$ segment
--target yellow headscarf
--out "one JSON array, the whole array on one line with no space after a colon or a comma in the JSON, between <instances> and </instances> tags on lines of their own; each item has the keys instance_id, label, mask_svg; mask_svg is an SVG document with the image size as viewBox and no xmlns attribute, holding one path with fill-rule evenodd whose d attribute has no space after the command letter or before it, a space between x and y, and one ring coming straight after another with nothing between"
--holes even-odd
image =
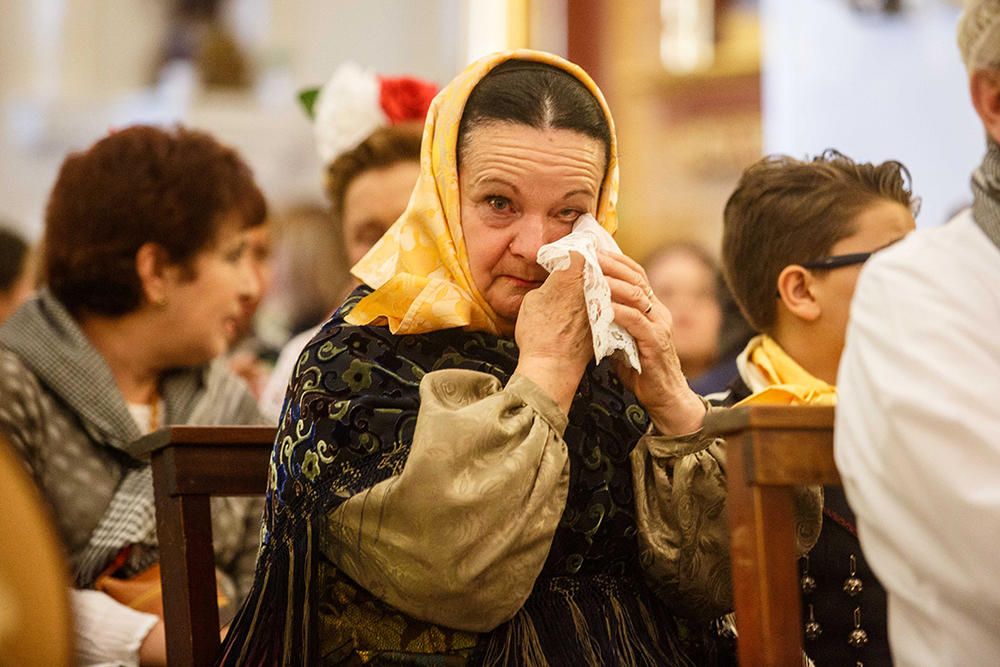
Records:
<instances>
[{"instance_id":1,"label":"yellow headscarf","mask_svg":"<svg viewBox=\"0 0 1000 667\"><path fill-rule=\"evenodd\" d=\"M590 77L579 67L555 55L534 50L517 50L488 56L471 64L437 95L429 108L423 133L419 176L406 210L382 238L352 270L352 274L375 291L360 301L345 319L351 324L387 324L393 333L404 334L421 333L456 327L502 334L497 316L480 293L473 280L461 225L457 156L458 130L466 102L473 89L489 71L508 60L519 59L547 63L567 72L582 82L598 101L608 121L611 137L610 155L598 202L596 218L612 235L617 229L616 206L618 186L617 148L612 117L602 94Z\"/></svg>"},{"instance_id":2,"label":"yellow headscarf","mask_svg":"<svg viewBox=\"0 0 1000 667\"><path fill-rule=\"evenodd\" d=\"M737 406L754 404L785 405L835 405L837 396L836 387L812 375L787 354L781 346L772 338L766 334L757 336L750 341L744 351L745 361L751 368L751 373L756 373L757 387L751 386L751 390L760 388L754 394L739 402Z\"/></svg>"}]
</instances>

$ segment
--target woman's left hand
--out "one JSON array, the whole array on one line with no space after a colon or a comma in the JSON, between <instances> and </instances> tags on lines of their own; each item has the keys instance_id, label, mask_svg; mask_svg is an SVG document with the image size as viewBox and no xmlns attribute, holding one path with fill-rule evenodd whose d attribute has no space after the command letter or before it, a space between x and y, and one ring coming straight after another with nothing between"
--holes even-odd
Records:
<instances>
[{"instance_id":1,"label":"woman's left hand","mask_svg":"<svg viewBox=\"0 0 1000 667\"><path fill-rule=\"evenodd\" d=\"M657 430L666 435L677 435L691 433L701 428L706 410L702 401L690 388L682 372L672 337L672 314L654 295L644 269L632 259L622 254L599 252L599 262L610 286L616 323L623 327L635 340L643 372L638 373L626 363L616 362L616 371L622 382L637 398L646 409Z\"/></svg>"}]
</instances>

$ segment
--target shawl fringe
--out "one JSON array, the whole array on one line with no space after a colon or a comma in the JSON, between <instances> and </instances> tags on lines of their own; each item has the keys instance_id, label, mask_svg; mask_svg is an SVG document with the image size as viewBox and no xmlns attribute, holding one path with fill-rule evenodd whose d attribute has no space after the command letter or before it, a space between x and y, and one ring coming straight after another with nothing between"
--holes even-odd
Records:
<instances>
[{"instance_id":1,"label":"shawl fringe","mask_svg":"<svg viewBox=\"0 0 1000 667\"><path fill-rule=\"evenodd\" d=\"M695 666L680 640L677 622L653 597L643 584L624 577L595 576L559 577L537 581L535 590L513 619L483 637L481 653L470 662L488 667L520 665L532 667L571 665L602 667L606 665Z\"/></svg>"}]
</instances>

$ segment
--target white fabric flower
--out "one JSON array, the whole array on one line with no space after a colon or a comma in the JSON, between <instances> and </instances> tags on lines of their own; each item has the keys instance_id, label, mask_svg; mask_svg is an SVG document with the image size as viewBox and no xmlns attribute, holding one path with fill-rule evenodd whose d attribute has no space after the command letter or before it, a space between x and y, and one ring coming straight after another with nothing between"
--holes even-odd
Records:
<instances>
[{"instance_id":1,"label":"white fabric flower","mask_svg":"<svg viewBox=\"0 0 1000 667\"><path fill-rule=\"evenodd\" d=\"M378 128L388 124L388 120L380 106L380 86L374 71L365 69L352 61L340 66L326 84L320 89L315 106L314 128L317 150L324 164L328 164L343 153L356 147Z\"/></svg>"}]
</instances>

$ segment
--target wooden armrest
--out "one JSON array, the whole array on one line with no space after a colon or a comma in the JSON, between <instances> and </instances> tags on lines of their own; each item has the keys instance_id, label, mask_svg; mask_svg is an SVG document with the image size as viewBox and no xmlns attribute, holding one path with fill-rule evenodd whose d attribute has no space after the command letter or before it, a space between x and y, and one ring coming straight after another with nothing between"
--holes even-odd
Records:
<instances>
[{"instance_id":1,"label":"wooden armrest","mask_svg":"<svg viewBox=\"0 0 1000 667\"><path fill-rule=\"evenodd\" d=\"M705 417L704 430L710 435L721 436L749 429L762 430L782 430L786 429L805 430L832 430L834 425L835 408L828 406L790 406L753 405L722 410L713 410Z\"/></svg>"},{"instance_id":2,"label":"wooden armrest","mask_svg":"<svg viewBox=\"0 0 1000 667\"><path fill-rule=\"evenodd\" d=\"M277 429L272 426L240 426L221 425L217 426L168 426L148 434L139 439L129 447L129 452L136 456L149 456L155 451L167 446L184 447L191 445L227 445L254 449L264 446L270 448L273 444Z\"/></svg>"},{"instance_id":3,"label":"wooden armrest","mask_svg":"<svg viewBox=\"0 0 1000 667\"><path fill-rule=\"evenodd\" d=\"M841 483L833 457L833 429L835 412L833 407L795 406L747 406L725 410L713 410L706 416L704 428L707 434L728 439L730 447L739 446L743 448L742 456L747 480L751 485L803 486Z\"/></svg>"},{"instance_id":4,"label":"wooden armrest","mask_svg":"<svg viewBox=\"0 0 1000 667\"><path fill-rule=\"evenodd\" d=\"M269 462L276 432L275 427L231 426L172 426L153 433L137 441L132 451L150 455L154 487L168 658L170 664L213 665L219 646L219 630L212 534L210 496L260 496L266 492Z\"/></svg>"}]
</instances>

